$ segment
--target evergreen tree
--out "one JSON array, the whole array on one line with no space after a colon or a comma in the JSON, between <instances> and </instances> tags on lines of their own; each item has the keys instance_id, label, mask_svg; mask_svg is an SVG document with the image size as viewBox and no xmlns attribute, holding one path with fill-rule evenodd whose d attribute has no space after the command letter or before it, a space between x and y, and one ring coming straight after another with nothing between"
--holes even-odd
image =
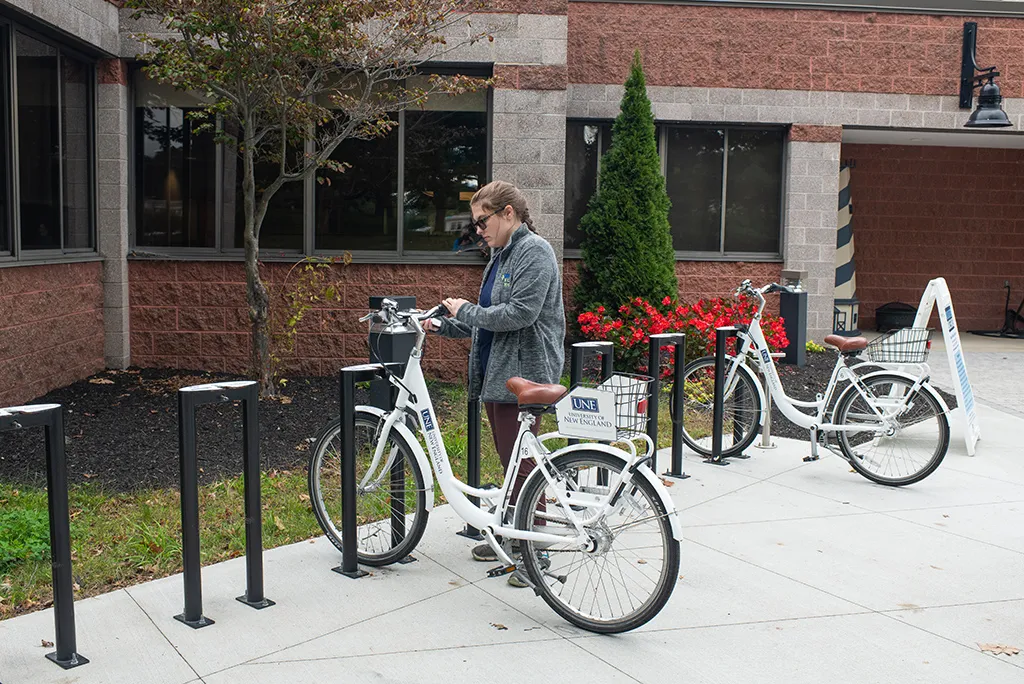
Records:
<instances>
[{"instance_id":1,"label":"evergreen tree","mask_svg":"<svg viewBox=\"0 0 1024 684\"><path fill-rule=\"evenodd\" d=\"M656 145L654 119L646 88L640 55L637 50L626 85L620 112L613 125L612 144L600 161L599 188L591 198L587 211L580 221L582 260L579 282L573 296L579 311L590 310L601 304L611 312L634 297L641 297L657 305L667 296L676 299L678 287L668 217L670 205Z\"/></svg>"}]
</instances>

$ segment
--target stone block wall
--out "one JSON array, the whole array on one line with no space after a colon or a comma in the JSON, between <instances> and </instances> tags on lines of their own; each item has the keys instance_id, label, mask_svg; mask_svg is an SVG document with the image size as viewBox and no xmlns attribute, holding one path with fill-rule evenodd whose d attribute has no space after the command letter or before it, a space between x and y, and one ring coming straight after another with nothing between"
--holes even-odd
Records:
<instances>
[{"instance_id":1,"label":"stone block wall","mask_svg":"<svg viewBox=\"0 0 1024 684\"><path fill-rule=\"evenodd\" d=\"M0 398L0 407L24 404L56 388L62 387L104 368L103 296L100 263L85 263L26 266L0 269Z\"/></svg>"}]
</instances>

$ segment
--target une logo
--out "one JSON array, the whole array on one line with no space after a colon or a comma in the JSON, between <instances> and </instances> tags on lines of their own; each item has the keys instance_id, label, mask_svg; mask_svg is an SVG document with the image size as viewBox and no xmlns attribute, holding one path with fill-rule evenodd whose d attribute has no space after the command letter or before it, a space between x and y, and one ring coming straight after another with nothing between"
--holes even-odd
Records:
<instances>
[{"instance_id":1,"label":"une logo","mask_svg":"<svg viewBox=\"0 0 1024 684\"><path fill-rule=\"evenodd\" d=\"M572 409L586 412L599 413L598 402L596 398L589 398L576 397L572 397Z\"/></svg>"},{"instance_id":2,"label":"une logo","mask_svg":"<svg viewBox=\"0 0 1024 684\"><path fill-rule=\"evenodd\" d=\"M771 363L770 355L766 349L762 349L761 351L761 355L764 362L764 363L769 364Z\"/></svg>"},{"instance_id":3,"label":"une logo","mask_svg":"<svg viewBox=\"0 0 1024 684\"><path fill-rule=\"evenodd\" d=\"M422 413L423 420L426 431L431 431L435 429L435 427L428 410L424 409L421 413Z\"/></svg>"}]
</instances>

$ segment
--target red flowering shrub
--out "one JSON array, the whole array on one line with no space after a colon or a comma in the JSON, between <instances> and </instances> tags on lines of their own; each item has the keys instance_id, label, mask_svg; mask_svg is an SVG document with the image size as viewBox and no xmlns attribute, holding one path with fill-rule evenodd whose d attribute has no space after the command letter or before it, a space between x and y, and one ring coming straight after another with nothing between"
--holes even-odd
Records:
<instances>
[{"instance_id":1,"label":"red flowering shrub","mask_svg":"<svg viewBox=\"0 0 1024 684\"><path fill-rule=\"evenodd\" d=\"M701 300L692 305L678 304L667 297L657 306L638 298L620 306L616 316L610 315L601 305L592 311L586 311L577 316L580 329L586 339L611 341L615 344L616 367L624 371L646 372L649 338L651 334L668 333L686 333L686 362L715 352L715 331L718 327L750 323L758 303L742 295L738 300L715 299ZM772 352L784 350L789 343L780 317L762 314L761 325L767 342ZM671 376L674 360L670 358L663 368L663 377Z\"/></svg>"}]
</instances>

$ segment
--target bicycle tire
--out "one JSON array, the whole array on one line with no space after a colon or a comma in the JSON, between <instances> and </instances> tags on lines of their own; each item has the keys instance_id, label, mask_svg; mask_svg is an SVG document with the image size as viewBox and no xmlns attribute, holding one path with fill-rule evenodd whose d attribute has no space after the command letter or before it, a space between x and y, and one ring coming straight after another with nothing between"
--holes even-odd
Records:
<instances>
[{"instance_id":1,"label":"bicycle tire","mask_svg":"<svg viewBox=\"0 0 1024 684\"><path fill-rule=\"evenodd\" d=\"M844 456L858 473L876 483L889 486L905 486L922 480L937 469L948 450L949 438L948 420L937 400L926 389L919 389L909 398L910 410L921 409L909 416L912 421L901 427L891 435L881 435L877 433L836 431L836 440ZM877 421L855 386L850 385L838 400L834 416L836 425L850 425L859 400L864 419ZM902 386L901 397L913 386L914 380L893 374L877 374L862 381L873 396L880 397L891 395L897 386ZM933 418L939 432L933 449L922 459L910 460L912 441L928 430ZM888 449L886 454L877 457L871 450L872 445ZM902 443L903 452L898 459L893 451ZM896 468L896 473L885 474L889 467ZM911 435L907 432L910 427L916 428Z\"/></svg>"},{"instance_id":2,"label":"bicycle tire","mask_svg":"<svg viewBox=\"0 0 1024 684\"><path fill-rule=\"evenodd\" d=\"M413 451L400 433L393 429L388 436L389 446L385 446L385 458L390 450L397 449L395 464L403 466L405 489L402 498L405 504L405 534L398 535L399 530L392 519L396 509L390 487L380 484L390 485L390 478L382 472L364 488L358 486L372 457L370 446L375 445L379 425L384 419L366 411L357 411L355 416L357 537L357 558L359 563L371 566L384 566L398 561L409 555L421 539L427 524L426 495L423 476ZM341 528L341 439L340 420L336 419L321 430L310 457L308 478L310 499L317 522L330 541L339 551L343 551ZM333 488L325 487L327 481L332 482Z\"/></svg>"},{"instance_id":3,"label":"bicycle tire","mask_svg":"<svg viewBox=\"0 0 1024 684\"><path fill-rule=\"evenodd\" d=\"M521 541L523 565L542 598L557 614L578 627L596 633L621 633L641 626L657 615L669 599L675 586L680 562L680 544L674 538L664 505L651 484L641 476L634 475L617 511L627 511L625 522L610 527L605 518L591 526L593 548L581 551L572 543L541 548L533 542ZM627 463L621 458L600 451L580 450L554 457L551 464L556 480L572 491L585 491L598 494L607 492L608 486L601 484L600 471L619 473ZM558 515L556 499L548 482L539 470L523 487L517 506L517 529L535 530L534 524L556 534L555 525L562 524L575 539L575 532L566 518ZM624 596L630 607L622 615L613 614L616 601L622 609ZM628 593L633 588L644 594L633 599ZM581 580L584 585L577 595Z\"/></svg>"},{"instance_id":4,"label":"bicycle tire","mask_svg":"<svg viewBox=\"0 0 1024 684\"><path fill-rule=\"evenodd\" d=\"M715 357L705 356L693 361L685 367L683 377L684 388L683 425L682 436L685 444L705 458L712 456L712 440ZM727 399L723 408L723 435L722 458L739 455L754 442L760 432L762 407L756 379L750 369L741 364L738 369L739 387L743 387L740 405ZM742 432L740 439L736 439L736 427ZM735 356L726 356L730 362Z\"/></svg>"}]
</instances>

